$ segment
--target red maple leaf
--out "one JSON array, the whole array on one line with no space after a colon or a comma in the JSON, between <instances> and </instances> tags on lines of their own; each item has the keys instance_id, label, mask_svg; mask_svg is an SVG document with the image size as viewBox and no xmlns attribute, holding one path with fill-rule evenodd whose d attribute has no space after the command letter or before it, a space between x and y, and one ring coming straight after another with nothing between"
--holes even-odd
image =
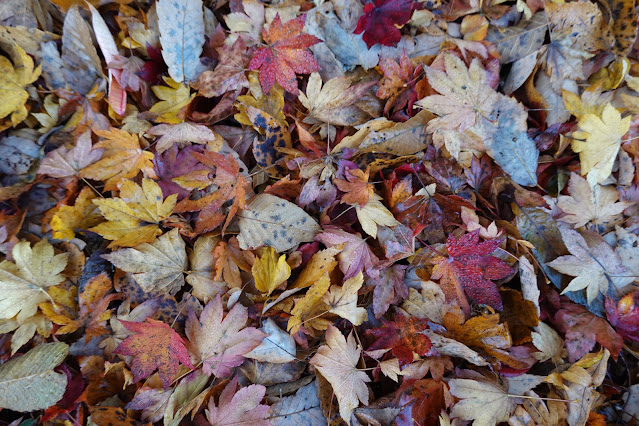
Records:
<instances>
[{"instance_id":1,"label":"red maple leaf","mask_svg":"<svg viewBox=\"0 0 639 426\"><path fill-rule=\"evenodd\" d=\"M501 243L498 239L479 243L479 230L461 236L457 241L451 233L446 244L449 257L438 256L434 259L435 265L431 277L440 280L440 285L445 295L448 300L456 299L467 316L469 312L469 306L464 293L473 301L480 304L485 304L499 310L503 309L502 303L498 287L492 280L505 278L512 272L512 268L505 262L491 255Z\"/></svg>"},{"instance_id":2,"label":"red maple leaf","mask_svg":"<svg viewBox=\"0 0 639 426\"><path fill-rule=\"evenodd\" d=\"M611 299L607 298L605 302L605 306L607 314L607 318L619 334L627 340L632 341L639 342L639 303L639 290L621 298L617 304Z\"/></svg>"},{"instance_id":3,"label":"red maple leaf","mask_svg":"<svg viewBox=\"0 0 639 426\"><path fill-rule=\"evenodd\" d=\"M431 349L432 345L428 337L422 333L428 326L428 319L413 317L406 317L399 313L393 321L382 320L382 324L380 327L367 330L366 334L376 337L377 339L368 349L369 351L381 349L391 349L391 353L396 356L401 364L410 364L413 360L413 351L420 356L423 356Z\"/></svg>"},{"instance_id":4,"label":"red maple leaf","mask_svg":"<svg viewBox=\"0 0 639 426\"><path fill-rule=\"evenodd\" d=\"M145 323L132 322L120 320L123 326L137 334L127 337L117 348L113 353L132 356L131 370L134 375L134 381L136 382L151 375L157 369L165 390L170 386L177 373L180 362L192 369L193 367L183 340L170 326L160 321L147 318Z\"/></svg>"},{"instance_id":5,"label":"red maple leaf","mask_svg":"<svg viewBox=\"0 0 639 426\"><path fill-rule=\"evenodd\" d=\"M443 382L430 379L416 380L414 379L404 380L397 393L396 401L398 401L400 407L405 407L396 419L396 424L399 426L419 424L417 425L438 424L441 411L445 409L446 405L444 393L444 386Z\"/></svg>"},{"instance_id":6,"label":"red maple leaf","mask_svg":"<svg viewBox=\"0 0 639 426\"><path fill-rule=\"evenodd\" d=\"M354 34L360 34L364 32L363 39L369 48L378 43L387 46L394 46L401 40L401 34L399 29L410 20L413 10L414 4L414 0L374 0L371 2L367 3L363 10L364 14L360 17Z\"/></svg>"},{"instance_id":7,"label":"red maple leaf","mask_svg":"<svg viewBox=\"0 0 639 426\"><path fill-rule=\"evenodd\" d=\"M248 65L250 70L259 70L259 79L264 93L268 93L276 81L287 91L298 96L298 86L295 74L308 74L319 70L319 66L312 53L306 49L322 41L315 36L301 33L305 24L305 14L282 25L279 15L277 13L267 32L264 28L262 35L268 46L257 49Z\"/></svg>"}]
</instances>

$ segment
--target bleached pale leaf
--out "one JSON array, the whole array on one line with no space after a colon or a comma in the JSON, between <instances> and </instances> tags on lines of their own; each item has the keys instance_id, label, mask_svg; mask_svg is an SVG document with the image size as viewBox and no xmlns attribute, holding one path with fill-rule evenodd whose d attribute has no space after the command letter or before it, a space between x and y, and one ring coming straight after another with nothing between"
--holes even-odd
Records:
<instances>
[{"instance_id":1,"label":"bleached pale leaf","mask_svg":"<svg viewBox=\"0 0 639 426\"><path fill-rule=\"evenodd\" d=\"M361 352L361 348L357 347L354 337L351 333L346 340L341 332L334 325L329 325L325 335L327 344L320 347L310 361L327 380L331 385L338 401L340 414L343 420L350 425L350 419L353 411L361 402L368 405L369 393L366 383L371 380L365 372L358 370L357 366Z\"/></svg>"},{"instance_id":2,"label":"bleached pale leaf","mask_svg":"<svg viewBox=\"0 0 639 426\"><path fill-rule=\"evenodd\" d=\"M167 65L170 77L177 82L189 82L195 77L195 73L198 66L204 40L204 18L202 0L160 0L156 7L158 18L163 59Z\"/></svg>"},{"instance_id":3,"label":"bleached pale leaf","mask_svg":"<svg viewBox=\"0 0 639 426\"><path fill-rule=\"evenodd\" d=\"M156 140L156 152L159 154L170 148L175 142L183 145L196 144L205 144L216 139L216 134L207 127L203 125L185 121L177 124L162 124L155 126L147 131L147 134L161 137Z\"/></svg>"},{"instance_id":4,"label":"bleached pale leaf","mask_svg":"<svg viewBox=\"0 0 639 426\"><path fill-rule=\"evenodd\" d=\"M358 326L368 319L367 312L365 308L357 306L358 292L363 283L363 273L359 272L356 276L345 281L342 286L332 286L329 290L323 297L324 302L330 307L330 312L349 320L353 325Z\"/></svg>"},{"instance_id":5,"label":"bleached pale leaf","mask_svg":"<svg viewBox=\"0 0 639 426\"><path fill-rule=\"evenodd\" d=\"M78 138L74 147L70 149L63 146L48 153L41 163L38 172L40 174L46 174L52 177L61 178L77 175L80 170L92 164L100 159L104 150L102 149L93 149L92 145L90 132L85 132Z\"/></svg>"},{"instance_id":6,"label":"bleached pale leaf","mask_svg":"<svg viewBox=\"0 0 639 426\"><path fill-rule=\"evenodd\" d=\"M145 292L155 291L175 294L184 284L184 273L187 263L185 244L176 228L161 236L152 244L145 243L132 248L121 249L110 254L102 255L105 259L109 260L113 265L122 270L133 274L135 280Z\"/></svg>"},{"instance_id":7,"label":"bleached pale leaf","mask_svg":"<svg viewBox=\"0 0 639 426\"><path fill-rule=\"evenodd\" d=\"M262 362L279 363L287 363L295 360L296 349L295 342L292 336L278 327L272 319L268 318L259 330L267 335L264 339L261 344L243 356Z\"/></svg>"},{"instance_id":8,"label":"bleached pale leaf","mask_svg":"<svg viewBox=\"0 0 639 426\"><path fill-rule=\"evenodd\" d=\"M514 399L510 398L504 389L496 384L486 381L479 381L468 379L450 379L448 383L452 395L460 399L453 407L451 412L451 416L467 420L473 420L473 425L478 426L493 426L508 419L517 405Z\"/></svg>"},{"instance_id":9,"label":"bleached pale leaf","mask_svg":"<svg viewBox=\"0 0 639 426\"><path fill-rule=\"evenodd\" d=\"M265 193L256 196L249 204L246 209L238 213L240 233L237 238L242 249L252 249L264 245L272 247L278 252L284 252L303 242L312 241L315 234L322 230L314 219L298 206L281 198Z\"/></svg>"},{"instance_id":10,"label":"bleached pale leaf","mask_svg":"<svg viewBox=\"0 0 639 426\"><path fill-rule=\"evenodd\" d=\"M62 362L69 352L69 348L67 344L60 342L40 344L25 354L0 365L0 407L21 412L27 412L49 408L61 399L65 391L67 383L67 376L62 372L55 372L54 368Z\"/></svg>"}]
</instances>

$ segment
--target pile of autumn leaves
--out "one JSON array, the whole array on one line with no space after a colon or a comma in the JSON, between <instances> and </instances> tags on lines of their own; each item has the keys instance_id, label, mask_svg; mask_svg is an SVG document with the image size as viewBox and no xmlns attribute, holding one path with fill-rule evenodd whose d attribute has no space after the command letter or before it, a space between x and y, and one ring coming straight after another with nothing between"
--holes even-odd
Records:
<instances>
[{"instance_id":1,"label":"pile of autumn leaves","mask_svg":"<svg viewBox=\"0 0 639 426\"><path fill-rule=\"evenodd\" d=\"M71 46L92 30L108 66L108 86L98 84L81 94L60 88L42 100L43 111L29 110L30 89L42 70L17 42L10 59L0 56L0 69L17 85L0 110L6 126L27 123L45 134L67 117L61 144L33 163L38 175L25 173L0 191L4 202L0 220L0 249L7 257L0 265L0 332L5 333L0 371L0 407L22 412L43 410L43 421L91 418L97 424L138 420L178 425L183 418L211 424L324 424L328 421L365 424L447 424L454 418L479 424L580 424L604 420L598 412L605 398L596 391L606 377L608 361L639 340L639 308L634 288L639 272L639 238L636 234L637 163L636 123L601 98L604 81L578 95L562 95L576 122L542 151L543 137L533 140L522 103L497 91L500 58L487 41L452 39L437 56L412 61L406 52L379 60L380 76L322 78L312 47L323 41L305 32L305 14L283 21L277 13L266 26L264 5L248 0L229 18L231 33L212 28L207 52L218 62L214 69L199 70L205 27L204 9L197 1L158 1L155 30L137 18L122 24L122 33L114 38L99 11L90 7L91 28L75 6L65 15L63 44ZM401 28L420 7L414 2L377 0L364 6L353 31L371 52L377 40L391 48L401 41ZM20 202L44 184L57 205L38 216L40 231ZM523 188L549 184L548 169L557 176L555 197ZM90 66L66 61L64 72L93 76ZM206 97L218 103L206 115L193 106ZM172 9L187 17L187 29L176 27ZM86 53L103 72L94 47L89 43ZM122 57L116 43L136 49L130 57ZM189 35L183 45L174 47L178 32ZM51 70L44 69L46 83L56 85Z\"/></svg>"}]
</instances>

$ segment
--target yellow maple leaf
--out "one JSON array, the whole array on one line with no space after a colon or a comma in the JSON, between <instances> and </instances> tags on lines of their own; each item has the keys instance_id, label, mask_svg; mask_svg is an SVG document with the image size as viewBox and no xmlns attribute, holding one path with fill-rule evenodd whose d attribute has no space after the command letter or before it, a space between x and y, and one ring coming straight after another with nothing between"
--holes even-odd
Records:
<instances>
[{"instance_id":1,"label":"yellow maple leaf","mask_svg":"<svg viewBox=\"0 0 639 426\"><path fill-rule=\"evenodd\" d=\"M103 219L99 212L97 206L91 202L97 197L89 187L84 187L77 197L73 206L61 206L51 219L50 224L53 231L53 239L69 240L75 237L75 230L79 229L84 230L98 225Z\"/></svg>"},{"instance_id":2,"label":"yellow maple leaf","mask_svg":"<svg viewBox=\"0 0 639 426\"><path fill-rule=\"evenodd\" d=\"M108 131L100 130L95 130L96 134L105 139L94 145L94 149L105 149L100 160L81 170L81 176L91 179L106 181L105 190L111 191L117 188L117 184L123 179L128 179L136 176L140 170L144 171L148 176L155 176L153 169L153 165L151 161L154 157L153 153L142 150L138 136L115 128Z\"/></svg>"},{"instance_id":3,"label":"yellow maple leaf","mask_svg":"<svg viewBox=\"0 0 639 426\"><path fill-rule=\"evenodd\" d=\"M292 317L288 319L287 330L293 334L297 333L302 325L309 330L326 330L331 321L321 318L323 314L328 312L330 308L322 299L329 288L330 284L330 277L326 272L309 290L303 298L297 300L295 306L291 311Z\"/></svg>"},{"instance_id":4,"label":"yellow maple leaf","mask_svg":"<svg viewBox=\"0 0 639 426\"><path fill-rule=\"evenodd\" d=\"M618 110L608 103L603 110L601 117L593 114L587 114L580 118L578 125L580 130L573 132L572 150L580 154L581 168L581 175L588 174L587 179L590 185L600 184L609 177L621 144L621 139L630 128L631 117L622 118Z\"/></svg>"},{"instance_id":5,"label":"yellow maple leaf","mask_svg":"<svg viewBox=\"0 0 639 426\"><path fill-rule=\"evenodd\" d=\"M41 67L34 68L34 63L32 58L18 45L14 44L11 56L14 64L6 57L0 55L0 100L0 119L4 118L11 115L11 124L15 126L20 123L27 117L28 113L25 104L29 98L29 94L25 89L26 86L34 82L41 75Z\"/></svg>"},{"instance_id":6,"label":"yellow maple leaf","mask_svg":"<svg viewBox=\"0 0 639 426\"><path fill-rule=\"evenodd\" d=\"M28 241L22 241L13 246L12 253L15 263L7 260L0 263L0 319L9 319L17 314L17 320L21 322L36 314L38 304L52 299L44 289L62 283L66 278L61 274L67 265L68 253L55 255L54 250L47 240L43 239L32 247Z\"/></svg>"},{"instance_id":7,"label":"yellow maple leaf","mask_svg":"<svg viewBox=\"0 0 639 426\"><path fill-rule=\"evenodd\" d=\"M174 124L184 122L183 118L178 117L179 112L192 101L196 94L190 95L190 88L181 83L178 83L166 76L164 80L169 87L163 86L153 86L152 91L160 100L151 107L149 111L158 115L153 121Z\"/></svg>"},{"instance_id":8,"label":"yellow maple leaf","mask_svg":"<svg viewBox=\"0 0 639 426\"><path fill-rule=\"evenodd\" d=\"M368 234L374 238L376 238L377 228L379 226L387 226L392 227L398 225L399 223L392 214L379 200L382 198L375 194L362 208L356 204L355 207L358 218L363 230Z\"/></svg>"},{"instance_id":9,"label":"yellow maple leaf","mask_svg":"<svg viewBox=\"0 0 639 426\"><path fill-rule=\"evenodd\" d=\"M108 220L90 229L113 242L107 247L132 247L142 243L152 243L162 232L159 228L160 222L170 216L177 200L176 193L163 200L161 188L152 179L144 178L141 187L132 181L125 179L120 192L120 198L100 199L93 200L100 210L101 214Z\"/></svg>"},{"instance_id":10,"label":"yellow maple leaf","mask_svg":"<svg viewBox=\"0 0 639 426\"><path fill-rule=\"evenodd\" d=\"M330 308L330 312L335 314L350 321L353 325L358 326L368 319L366 308L357 307L358 291L362 286L364 281L362 272L360 270L359 274L345 281L342 286L332 286L329 291L323 296L323 300Z\"/></svg>"},{"instance_id":11,"label":"yellow maple leaf","mask_svg":"<svg viewBox=\"0 0 639 426\"><path fill-rule=\"evenodd\" d=\"M252 272L255 282L256 288L263 293L270 295L273 291L290 277L291 273L291 269L286 260L286 255L281 255L278 260L274 247L267 247L262 256L256 259L252 268Z\"/></svg>"}]
</instances>

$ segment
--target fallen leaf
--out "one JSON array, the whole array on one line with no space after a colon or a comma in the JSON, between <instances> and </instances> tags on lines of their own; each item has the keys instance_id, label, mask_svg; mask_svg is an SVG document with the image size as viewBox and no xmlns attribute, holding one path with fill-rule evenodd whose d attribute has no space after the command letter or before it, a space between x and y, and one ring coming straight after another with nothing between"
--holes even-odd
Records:
<instances>
[{"instance_id":1,"label":"fallen leaf","mask_svg":"<svg viewBox=\"0 0 639 426\"><path fill-rule=\"evenodd\" d=\"M194 312L189 312L186 324L186 334L194 351L202 364L204 373L218 377L227 377L231 375L231 369L241 364L244 360L244 355L259 346L266 335L262 332L252 327L245 327L248 317L248 310L240 304L236 304L224 317L222 301L219 295L206 305L200 316L199 321Z\"/></svg>"},{"instance_id":2,"label":"fallen leaf","mask_svg":"<svg viewBox=\"0 0 639 426\"><path fill-rule=\"evenodd\" d=\"M39 78L41 71L41 67L34 68L34 62L32 58L26 54L22 48L18 45L14 43L12 51L11 60L3 56L0 60L0 68L2 76L0 79L0 96L5 100L0 107L0 119L11 116L11 123L14 127L25 119L28 113L25 104L28 101L29 95L25 88Z\"/></svg>"},{"instance_id":3,"label":"fallen leaf","mask_svg":"<svg viewBox=\"0 0 639 426\"><path fill-rule=\"evenodd\" d=\"M93 201L107 221L90 229L95 232L112 241L108 247L116 247L120 246L131 247L143 243L150 243L155 241L156 237L162 233L159 227L161 221L167 218L171 213L175 205L177 196L172 195L163 200L161 189L153 180L144 178L141 187L130 180L125 180L120 190L120 198L94 199Z\"/></svg>"},{"instance_id":4,"label":"fallen leaf","mask_svg":"<svg viewBox=\"0 0 639 426\"><path fill-rule=\"evenodd\" d=\"M269 295L290 277L291 273L291 269L286 260L286 255L281 255L278 260L275 250L271 247L267 247L261 257L256 258L255 262L252 268L252 273L255 281L255 285L258 290Z\"/></svg>"},{"instance_id":5,"label":"fallen leaf","mask_svg":"<svg viewBox=\"0 0 639 426\"><path fill-rule=\"evenodd\" d=\"M310 359L310 363L315 366L331 385L339 403L340 414L345 423L350 424L350 419L353 411L361 402L367 405L369 401L369 392L366 384L370 379L365 372L358 370L357 366L362 349L356 346L355 339L351 333L346 340L336 327L329 325L325 335L327 344L320 347L315 355Z\"/></svg>"},{"instance_id":6,"label":"fallen leaf","mask_svg":"<svg viewBox=\"0 0 639 426\"><path fill-rule=\"evenodd\" d=\"M260 404L266 392L266 388L261 385L251 385L237 390L237 376L226 386L220 395L217 406L213 398L209 400L208 408L206 411L206 417L210 424L216 426L242 424L246 423L257 426L269 426L268 416L269 406Z\"/></svg>"},{"instance_id":7,"label":"fallen leaf","mask_svg":"<svg viewBox=\"0 0 639 426\"><path fill-rule=\"evenodd\" d=\"M341 287L335 286L331 286L329 290L323 297L323 301L330 307L329 312L338 315L343 318L347 319L355 326L360 325L369 318L365 308L357 307L358 293L363 283L363 275L360 271L358 275L345 281Z\"/></svg>"},{"instance_id":8,"label":"fallen leaf","mask_svg":"<svg viewBox=\"0 0 639 426\"><path fill-rule=\"evenodd\" d=\"M408 22L411 17L414 5L412 0L376 0L365 5L363 10L363 14L359 19L354 33L359 34L363 33L363 39L369 48L378 43L387 46L394 46L400 41L401 35L399 29Z\"/></svg>"},{"instance_id":9,"label":"fallen leaf","mask_svg":"<svg viewBox=\"0 0 639 426\"><path fill-rule=\"evenodd\" d=\"M301 33L305 20L305 14L282 25L279 13L269 26L268 32L263 28L262 35L269 47L261 47L256 50L249 64L249 69L254 70L260 69L260 82L264 92L269 92L276 80L287 92L297 95L299 91L295 74L308 74L319 69L317 62L308 48L320 42L317 37Z\"/></svg>"},{"instance_id":10,"label":"fallen leaf","mask_svg":"<svg viewBox=\"0 0 639 426\"><path fill-rule=\"evenodd\" d=\"M169 387L177 374L179 363L193 369L187 350L181 337L168 325L162 322L147 318L145 322L134 322L119 320L123 326L134 334L126 338L116 349L113 353L132 356L131 369L134 375L133 381L137 382L151 375L157 369L165 390Z\"/></svg>"}]
</instances>

